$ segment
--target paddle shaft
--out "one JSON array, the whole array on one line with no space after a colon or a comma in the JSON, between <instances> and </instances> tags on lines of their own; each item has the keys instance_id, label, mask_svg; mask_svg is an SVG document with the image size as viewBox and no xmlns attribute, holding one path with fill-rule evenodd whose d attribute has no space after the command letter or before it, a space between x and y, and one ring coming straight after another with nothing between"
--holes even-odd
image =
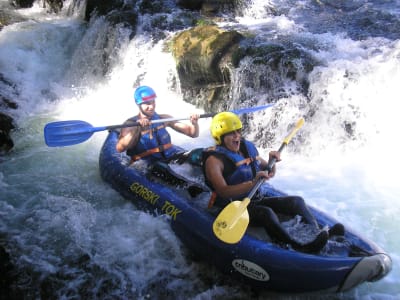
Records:
<instances>
[{"instance_id":1,"label":"paddle shaft","mask_svg":"<svg viewBox=\"0 0 400 300\"><path fill-rule=\"evenodd\" d=\"M261 177L263 178L259 178L256 183L250 191L247 198L251 199L257 191L262 184L264 183L265 179L265 178Z\"/></svg>"},{"instance_id":2,"label":"paddle shaft","mask_svg":"<svg viewBox=\"0 0 400 300\"><path fill-rule=\"evenodd\" d=\"M304 124L304 120L302 117L296 124L296 125L292 131L286 136L279 149L278 150L279 153L281 153L291 140L293 137L297 132L303 125ZM274 157L272 157L268 162L266 169L269 173L271 171L273 167L276 162L276 158Z\"/></svg>"},{"instance_id":3,"label":"paddle shaft","mask_svg":"<svg viewBox=\"0 0 400 300\"><path fill-rule=\"evenodd\" d=\"M254 107L237 109L238 110L232 110L233 113L238 114L250 113L265 109L275 105L272 103L268 104ZM128 123L119 125L115 125L100 127L95 127L93 131L110 130L121 128L131 127L136 126L140 126L140 122L130 122L132 123ZM176 121L187 120L190 118L186 117L179 117L177 118L168 118L156 120L152 120L151 123L154 124L169 122ZM200 113L199 118L205 118L214 117L214 116L219 113L204 113L206 114L201 114Z\"/></svg>"},{"instance_id":4,"label":"paddle shaft","mask_svg":"<svg viewBox=\"0 0 400 300\"><path fill-rule=\"evenodd\" d=\"M248 197L250 199L252 198L259 188L265 181L265 178L261 177L250 191ZM275 164L277 159L274 157L272 157L268 162L268 164L266 168L266 171L270 172ZM279 153L281 153L287 145L288 141L287 142L283 142L278 150Z\"/></svg>"},{"instance_id":5,"label":"paddle shaft","mask_svg":"<svg viewBox=\"0 0 400 300\"><path fill-rule=\"evenodd\" d=\"M249 194L247 198L251 199L257 191L261 185L265 182L265 178L262 177L258 179L258 180L251 190L250 190ZM266 168L266 171L270 172L275 164L276 163L276 159L277 158L273 157L268 161L268 164ZM281 153L287 145L287 143L283 142L278 150L279 153ZM246 206L247 208L247 205Z\"/></svg>"},{"instance_id":6,"label":"paddle shaft","mask_svg":"<svg viewBox=\"0 0 400 300\"><path fill-rule=\"evenodd\" d=\"M113 125L102 127L96 127L102 130L110 130L122 128L132 127L136 126L140 126L140 123L138 122L126 122L128 123L117 125ZM167 118L155 120L152 120L151 123L154 124L170 122L185 120L189 120L188 119L187 117L181 117L179 118ZM199 115L199 118L207 118L212 117L217 113L206 113L208 114L203 114Z\"/></svg>"},{"instance_id":7,"label":"paddle shaft","mask_svg":"<svg viewBox=\"0 0 400 300\"><path fill-rule=\"evenodd\" d=\"M65 146L78 144L83 142L90 138L93 134L93 133L106 130L112 130L120 128L125 128L129 127L140 126L140 122L129 121L123 124L97 127L94 127L90 124L84 121L76 120L71 120L69 121L59 121L46 124L44 128L44 136L46 144L51 147ZM273 104L267 104L261 106L237 109L230 111L237 114L252 113L273 106ZM154 120L151 121L153 124L186 120L190 119L190 117L185 117L181 118L169 118ZM205 118L212 117L218 113L206 113L199 116L201 118Z\"/></svg>"},{"instance_id":8,"label":"paddle shaft","mask_svg":"<svg viewBox=\"0 0 400 300\"><path fill-rule=\"evenodd\" d=\"M265 179L264 177L260 177L250 191L248 196L246 197L250 199L251 199L263 183L264 183ZM274 166L276 162L276 157L272 157L269 161L266 169L268 172L272 172L271 171ZM287 146L287 143L283 142L281 146L279 147L278 152L281 153L283 149Z\"/></svg>"}]
</instances>

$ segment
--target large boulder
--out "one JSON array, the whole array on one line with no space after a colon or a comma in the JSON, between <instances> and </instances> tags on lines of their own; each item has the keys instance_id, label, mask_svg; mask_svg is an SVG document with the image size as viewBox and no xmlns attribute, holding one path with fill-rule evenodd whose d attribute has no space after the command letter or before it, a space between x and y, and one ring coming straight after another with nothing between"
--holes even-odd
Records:
<instances>
[{"instance_id":1,"label":"large boulder","mask_svg":"<svg viewBox=\"0 0 400 300\"><path fill-rule=\"evenodd\" d=\"M206 103L206 108L210 108L215 97L219 92L218 90L224 87L229 87L230 83L230 72L228 67L231 63L239 43L244 38L241 34L235 31L228 31L212 25L201 25L182 32L178 34L173 38L172 51L177 63L177 70L182 90L186 90L186 100L196 105L203 106L204 103L196 103L196 99L190 96L208 91L208 104Z\"/></svg>"},{"instance_id":2,"label":"large boulder","mask_svg":"<svg viewBox=\"0 0 400 300\"><path fill-rule=\"evenodd\" d=\"M241 101L254 101L246 105L253 105L256 101L250 97L255 93L264 95L265 101L272 101L279 98L291 96L283 93L282 86L286 85L288 81L292 81L295 91L307 95L309 86L308 75L318 63L308 54L296 45L288 43L265 42L261 43L252 36L245 36L235 30L225 30L213 25L202 25L181 32L174 37L172 43L172 52L176 60L178 74L184 100L208 111L218 111L226 108L226 100L231 100L232 92L232 75L236 72L247 72L240 83L241 88L235 90L235 98Z\"/></svg>"}]
</instances>

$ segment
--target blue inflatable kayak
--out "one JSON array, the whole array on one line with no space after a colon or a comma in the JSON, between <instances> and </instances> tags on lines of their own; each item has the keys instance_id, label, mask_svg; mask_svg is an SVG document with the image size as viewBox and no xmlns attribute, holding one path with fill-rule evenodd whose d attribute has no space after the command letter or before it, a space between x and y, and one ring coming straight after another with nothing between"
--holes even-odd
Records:
<instances>
[{"instance_id":1,"label":"blue inflatable kayak","mask_svg":"<svg viewBox=\"0 0 400 300\"><path fill-rule=\"evenodd\" d=\"M136 207L154 214L168 214L172 229L186 247L203 260L214 265L225 274L253 287L272 291L293 292L311 292L315 291L338 292L347 291L362 283L376 281L382 278L391 270L392 264L390 256L374 243L353 232L346 226L346 235L339 240L330 240L320 254L309 254L300 252L274 244L256 228L249 228L243 238L237 244L227 244L216 238L212 227L217 214L206 207L211 193L202 183L198 167L187 164L179 167L185 170L187 175L171 179L164 168L156 168L149 172L146 166L138 162L133 166L129 166L129 158L124 154L118 153L115 149L118 133L111 130L101 150L99 164L102 178L127 199L132 200ZM326 214L310 206L321 227L334 225L337 221ZM275 189L271 185L263 184L262 192L271 195L284 195L284 193ZM192 174L197 174L187 181L181 179Z\"/></svg>"}]
</instances>

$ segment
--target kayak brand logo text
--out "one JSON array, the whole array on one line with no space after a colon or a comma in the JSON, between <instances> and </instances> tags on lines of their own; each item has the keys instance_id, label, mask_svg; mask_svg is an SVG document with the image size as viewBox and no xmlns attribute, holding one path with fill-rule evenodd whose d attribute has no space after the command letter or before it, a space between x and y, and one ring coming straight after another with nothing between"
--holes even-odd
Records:
<instances>
[{"instance_id":1,"label":"kayak brand logo text","mask_svg":"<svg viewBox=\"0 0 400 300\"><path fill-rule=\"evenodd\" d=\"M182 212L182 211L177 208L171 203L169 201L165 201L164 206L163 204L162 211L163 211L168 215L172 217L175 221L177 216L177 215Z\"/></svg>"},{"instance_id":2,"label":"kayak brand logo text","mask_svg":"<svg viewBox=\"0 0 400 300\"><path fill-rule=\"evenodd\" d=\"M136 182L135 182L131 184L130 189L131 191L148 202L153 205L156 205L158 200L161 197L142 185ZM161 208L162 211L166 214L170 216L175 220L176 220L177 215L182 212L170 202L169 201L165 201Z\"/></svg>"},{"instance_id":3,"label":"kayak brand logo text","mask_svg":"<svg viewBox=\"0 0 400 300\"><path fill-rule=\"evenodd\" d=\"M246 276L259 281L269 281L270 277L268 273L262 268L256 264L246 260L242 259L236 259L232 261L232 265L237 271Z\"/></svg>"},{"instance_id":4,"label":"kayak brand logo text","mask_svg":"<svg viewBox=\"0 0 400 300\"><path fill-rule=\"evenodd\" d=\"M157 201L160 197L156 194L142 185L136 182L134 182L130 187L130 189L131 191L139 196L153 205L155 205Z\"/></svg>"}]
</instances>

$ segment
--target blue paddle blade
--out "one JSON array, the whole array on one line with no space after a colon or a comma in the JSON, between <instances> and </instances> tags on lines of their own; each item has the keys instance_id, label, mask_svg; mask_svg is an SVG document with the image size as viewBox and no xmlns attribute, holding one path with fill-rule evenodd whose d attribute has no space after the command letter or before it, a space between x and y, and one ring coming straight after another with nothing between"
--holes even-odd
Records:
<instances>
[{"instance_id":1,"label":"blue paddle blade","mask_svg":"<svg viewBox=\"0 0 400 300\"><path fill-rule=\"evenodd\" d=\"M71 120L69 121L63 121L48 123L44 128L44 136L46 144L50 147L54 147L65 146L71 145L78 144L90 138L95 131L103 130L106 128L95 128L90 124L84 121L76 120Z\"/></svg>"}]
</instances>

